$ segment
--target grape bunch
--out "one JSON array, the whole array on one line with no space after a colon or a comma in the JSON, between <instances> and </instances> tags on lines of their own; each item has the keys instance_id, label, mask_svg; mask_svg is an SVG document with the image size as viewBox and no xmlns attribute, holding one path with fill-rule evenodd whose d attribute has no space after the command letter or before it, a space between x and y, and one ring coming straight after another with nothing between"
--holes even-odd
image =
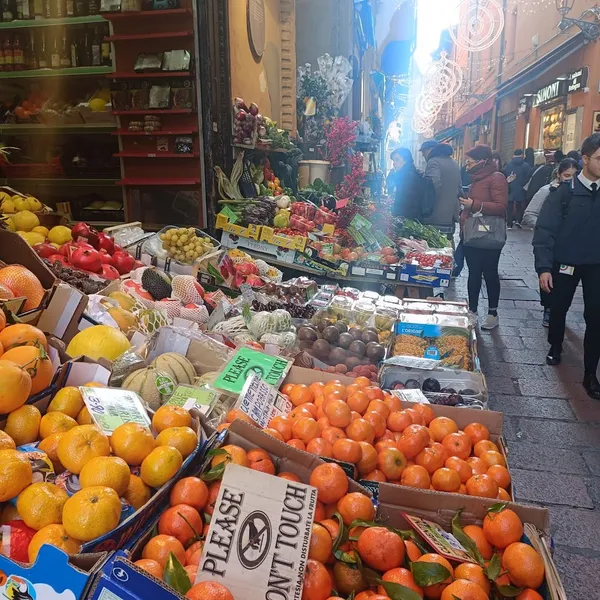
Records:
<instances>
[{"instance_id":1,"label":"grape bunch","mask_svg":"<svg viewBox=\"0 0 600 600\"><path fill-rule=\"evenodd\" d=\"M162 242L162 246L170 257L182 263L192 263L193 261L214 249L213 242L207 237L199 237L196 232L195 228L174 228L160 234L160 239Z\"/></svg>"}]
</instances>

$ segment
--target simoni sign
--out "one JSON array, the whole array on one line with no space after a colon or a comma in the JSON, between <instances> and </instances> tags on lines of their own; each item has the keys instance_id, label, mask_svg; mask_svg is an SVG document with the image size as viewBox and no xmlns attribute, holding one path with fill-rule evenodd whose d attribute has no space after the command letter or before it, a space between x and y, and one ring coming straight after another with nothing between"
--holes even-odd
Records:
<instances>
[{"instance_id":1,"label":"simoni sign","mask_svg":"<svg viewBox=\"0 0 600 600\"><path fill-rule=\"evenodd\" d=\"M217 581L227 586L235 598L275 600L301 600L312 526L317 498L316 488L259 472L230 463L226 468L210 524L197 574L196 583L203 581Z\"/></svg>"},{"instance_id":2,"label":"simoni sign","mask_svg":"<svg viewBox=\"0 0 600 600\"><path fill-rule=\"evenodd\" d=\"M534 99L533 106L535 107L539 105L544 104L564 95L564 80L557 80L552 83L542 88L535 94Z\"/></svg>"}]
</instances>

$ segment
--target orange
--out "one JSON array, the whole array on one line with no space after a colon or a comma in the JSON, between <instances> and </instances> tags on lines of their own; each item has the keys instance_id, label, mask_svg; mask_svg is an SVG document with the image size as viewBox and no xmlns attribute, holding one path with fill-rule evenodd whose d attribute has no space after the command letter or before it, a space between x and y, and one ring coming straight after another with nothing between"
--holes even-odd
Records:
<instances>
[{"instance_id":1,"label":"orange","mask_svg":"<svg viewBox=\"0 0 600 600\"><path fill-rule=\"evenodd\" d=\"M112 456L102 456L91 459L82 469L79 476L79 481L82 488L94 486L104 486L109 487L115 490L119 496L125 494L130 482L130 470L126 462L120 458Z\"/></svg>"},{"instance_id":2,"label":"orange","mask_svg":"<svg viewBox=\"0 0 600 600\"><path fill-rule=\"evenodd\" d=\"M372 471L377 467L378 461L378 455L374 447L370 443L360 441L359 443L362 451L361 459L357 464L358 472L363 475Z\"/></svg>"},{"instance_id":3,"label":"orange","mask_svg":"<svg viewBox=\"0 0 600 600\"><path fill-rule=\"evenodd\" d=\"M352 419L351 410L344 400L338 399L333 399L328 402L324 408L325 415L329 420L332 426L336 427L345 428L351 423Z\"/></svg>"},{"instance_id":4,"label":"orange","mask_svg":"<svg viewBox=\"0 0 600 600\"><path fill-rule=\"evenodd\" d=\"M27 400L31 393L32 385L31 375L22 367L15 363L4 360L0 360L0 414L5 414L15 410L22 406Z\"/></svg>"},{"instance_id":5,"label":"orange","mask_svg":"<svg viewBox=\"0 0 600 600\"><path fill-rule=\"evenodd\" d=\"M442 454L434 448L430 447L425 447L415 458L415 464L424 467L431 476L434 472L444 466L444 459Z\"/></svg>"},{"instance_id":6,"label":"orange","mask_svg":"<svg viewBox=\"0 0 600 600\"><path fill-rule=\"evenodd\" d=\"M398 449L397 443L393 440L387 439L383 439L374 444L375 450L379 453L388 448Z\"/></svg>"},{"instance_id":7,"label":"orange","mask_svg":"<svg viewBox=\"0 0 600 600\"><path fill-rule=\"evenodd\" d=\"M296 439L292 439L287 442L286 443L292 447L301 450L305 451L306 450L306 446L302 440Z\"/></svg>"},{"instance_id":8,"label":"orange","mask_svg":"<svg viewBox=\"0 0 600 600\"><path fill-rule=\"evenodd\" d=\"M7 327L0 332L0 343L6 352L13 348L27 345L32 346L36 345L41 346L48 350L47 338L41 330L31 325L20 323L19 324L11 325Z\"/></svg>"},{"instance_id":9,"label":"orange","mask_svg":"<svg viewBox=\"0 0 600 600\"><path fill-rule=\"evenodd\" d=\"M113 489L101 486L93 486L79 491L69 498L64 505L63 512L63 525L67 534L72 538L86 542L93 540L113 530L119 523L121 515L121 503L118 495Z\"/></svg>"},{"instance_id":10,"label":"orange","mask_svg":"<svg viewBox=\"0 0 600 600\"><path fill-rule=\"evenodd\" d=\"M487 475L475 475L466 481L466 489L468 495L490 498L497 498L498 492L498 486L494 479L493 479Z\"/></svg>"},{"instance_id":11,"label":"orange","mask_svg":"<svg viewBox=\"0 0 600 600\"><path fill-rule=\"evenodd\" d=\"M332 549L333 540L328 530L318 523L313 523L310 541L309 552L308 558L316 560L322 563L326 563L330 557Z\"/></svg>"},{"instance_id":12,"label":"orange","mask_svg":"<svg viewBox=\"0 0 600 600\"><path fill-rule=\"evenodd\" d=\"M370 567L377 570L385 572L400 566L404 561L406 551L403 540L400 536L384 527L370 527L365 529L358 539L357 546L357 550L362 560Z\"/></svg>"},{"instance_id":13,"label":"orange","mask_svg":"<svg viewBox=\"0 0 600 600\"><path fill-rule=\"evenodd\" d=\"M320 562L313 559L308 559L306 565L304 583L303 587L302 600L326 600L330 597L332 588L332 579L326 567ZM212 595L209 600L212 600Z\"/></svg>"},{"instance_id":14,"label":"orange","mask_svg":"<svg viewBox=\"0 0 600 600\"><path fill-rule=\"evenodd\" d=\"M196 557L199 559L203 548L203 542L199 540L200 541L193 542L186 550L186 565L194 564L195 565L199 564L199 560L196 563ZM200 551L200 555L198 555L198 551Z\"/></svg>"},{"instance_id":15,"label":"orange","mask_svg":"<svg viewBox=\"0 0 600 600\"><path fill-rule=\"evenodd\" d=\"M397 441L397 448L405 455L407 459L414 459L430 442L430 434L428 429L421 425L414 424L407 427L400 435Z\"/></svg>"},{"instance_id":16,"label":"orange","mask_svg":"<svg viewBox=\"0 0 600 600\"><path fill-rule=\"evenodd\" d=\"M488 451L498 451L499 449L497 445L489 440L483 440L475 443L473 447L473 453L475 457L480 457L483 452Z\"/></svg>"},{"instance_id":17,"label":"orange","mask_svg":"<svg viewBox=\"0 0 600 600\"><path fill-rule=\"evenodd\" d=\"M430 405L424 404L415 404L413 409L421 415L424 419L427 426L436 418L436 414Z\"/></svg>"},{"instance_id":18,"label":"orange","mask_svg":"<svg viewBox=\"0 0 600 600\"><path fill-rule=\"evenodd\" d=\"M387 427L393 432L403 432L408 426L414 424L411 415L405 410L401 410L396 412L391 412L387 419Z\"/></svg>"},{"instance_id":19,"label":"orange","mask_svg":"<svg viewBox=\"0 0 600 600\"><path fill-rule=\"evenodd\" d=\"M432 599L436 599L440 598L443 591L452 581L454 573L452 566L445 558L437 554L429 553L430 554L425 554L419 558L417 562L435 563L444 566L449 572L449 577L444 582L424 587L424 594L426 598Z\"/></svg>"},{"instance_id":20,"label":"orange","mask_svg":"<svg viewBox=\"0 0 600 600\"><path fill-rule=\"evenodd\" d=\"M57 451L58 457L61 463L65 468L73 473L79 474L84 466L92 459L101 456L108 456L110 453L110 445L107 436L99 429L93 425L76 426L64 433L59 442ZM81 539L74 535L75 538Z\"/></svg>"},{"instance_id":21,"label":"orange","mask_svg":"<svg viewBox=\"0 0 600 600\"><path fill-rule=\"evenodd\" d=\"M491 589L490 581L481 566L470 563L461 563L455 568L454 575L455 579L461 579L468 580L478 585L486 593L486 600L488 595L489 596Z\"/></svg>"},{"instance_id":22,"label":"orange","mask_svg":"<svg viewBox=\"0 0 600 600\"><path fill-rule=\"evenodd\" d=\"M488 468L485 462L479 458L475 457L469 457L466 461L472 469L474 475L482 475L487 473Z\"/></svg>"},{"instance_id":23,"label":"orange","mask_svg":"<svg viewBox=\"0 0 600 600\"><path fill-rule=\"evenodd\" d=\"M156 442L149 430L141 425L136 423L125 423L117 428L112 434L110 440L113 453L124 460L128 464L132 466L139 466L156 446Z\"/></svg>"},{"instance_id":24,"label":"orange","mask_svg":"<svg viewBox=\"0 0 600 600\"><path fill-rule=\"evenodd\" d=\"M301 482L301 479L295 473L287 472L282 472L278 474L278 477L285 479L289 481L297 482ZM314 519L317 520L319 519Z\"/></svg>"},{"instance_id":25,"label":"orange","mask_svg":"<svg viewBox=\"0 0 600 600\"><path fill-rule=\"evenodd\" d=\"M194 430L189 427L170 427L160 432L156 439L156 444L159 446L169 446L178 449L184 459L192 453L196 448L198 444L198 438Z\"/></svg>"},{"instance_id":26,"label":"orange","mask_svg":"<svg viewBox=\"0 0 600 600\"><path fill-rule=\"evenodd\" d=\"M21 491L31 484L33 475L30 463L26 456L22 453L12 449L4 449L0 451L0 502L6 502L21 493Z\"/></svg>"},{"instance_id":27,"label":"orange","mask_svg":"<svg viewBox=\"0 0 600 600\"><path fill-rule=\"evenodd\" d=\"M292 422L286 418L281 416L277 416L272 418L268 424L268 427L275 430L279 432L285 442L289 441L292 437Z\"/></svg>"},{"instance_id":28,"label":"orange","mask_svg":"<svg viewBox=\"0 0 600 600\"><path fill-rule=\"evenodd\" d=\"M159 488L173 478L182 466L183 460L181 453L176 449L169 446L159 446L152 451L144 460L141 465L140 474L143 481L150 487Z\"/></svg>"},{"instance_id":29,"label":"orange","mask_svg":"<svg viewBox=\"0 0 600 600\"><path fill-rule=\"evenodd\" d=\"M377 386L371 384L363 389L363 390L371 400L379 400L383 401L384 397L385 397L383 391Z\"/></svg>"},{"instance_id":30,"label":"orange","mask_svg":"<svg viewBox=\"0 0 600 600\"><path fill-rule=\"evenodd\" d=\"M368 586L364 576L360 569L352 567L350 565L340 561L335 561L333 568L333 580L334 586L337 592L342 594L345 596L349 594L365 590Z\"/></svg>"},{"instance_id":31,"label":"orange","mask_svg":"<svg viewBox=\"0 0 600 600\"><path fill-rule=\"evenodd\" d=\"M321 437L333 445L337 439L344 439L347 437L343 429L336 427L326 427L321 433Z\"/></svg>"},{"instance_id":32,"label":"orange","mask_svg":"<svg viewBox=\"0 0 600 600\"><path fill-rule=\"evenodd\" d=\"M431 482L429 472L423 467L419 465L413 465L405 468L401 475L401 484L406 486L423 489L429 489Z\"/></svg>"},{"instance_id":33,"label":"orange","mask_svg":"<svg viewBox=\"0 0 600 600\"><path fill-rule=\"evenodd\" d=\"M312 417L316 420L318 417L317 415L319 411L318 407L315 404L311 403L305 403L299 406L303 407L311 413Z\"/></svg>"},{"instance_id":34,"label":"orange","mask_svg":"<svg viewBox=\"0 0 600 600\"><path fill-rule=\"evenodd\" d=\"M316 467L310 475L309 484L316 488L318 492L318 499L325 504L332 504L339 501L348 491L348 480L346 475L340 466L334 463L326 463Z\"/></svg>"},{"instance_id":35,"label":"orange","mask_svg":"<svg viewBox=\"0 0 600 600\"><path fill-rule=\"evenodd\" d=\"M511 477L509 472L507 468L501 465L493 465L487 470L487 475L491 477L495 480L499 487L506 490L510 485L511 481Z\"/></svg>"},{"instance_id":36,"label":"orange","mask_svg":"<svg viewBox=\"0 0 600 600\"><path fill-rule=\"evenodd\" d=\"M172 536L179 540L185 548L191 541L195 541L202 533L204 524L202 518L196 509L184 504L179 504L168 508L161 516L158 522L158 530L159 534L168 535Z\"/></svg>"},{"instance_id":37,"label":"orange","mask_svg":"<svg viewBox=\"0 0 600 600\"><path fill-rule=\"evenodd\" d=\"M84 406L78 414L76 418L77 423L80 425L93 424L94 422L86 406Z\"/></svg>"},{"instance_id":38,"label":"orange","mask_svg":"<svg viewBox=\"0 0 600 600\"><path fill-rule=\"evenodd\" d=\"M247 414L242 411L238 409L232 409L228 411L225 418L226 422L230 423L237 419L241 420L250 424L256 424Z\"/></svg>"},{"instance_id":39,"label":"orange","mask_svg":"<svg viewBox=\"0 0 600 600\"><path fill-rule=\"evenodd\" d=\"M134 562L137 567L150 574L160 580L162 580L163 576L163 568L157 561L150 559L141 559Z\"/></svg>"},{"instance_id":40,"label":"orange","mask_svg":"<svg viewBox=\"0 0 600 600\"><path fill-rule=\"evenodd\" d=\"M313 439L320 437L321 433L318 425L315 419L311 417L301 417L293 422L292 431L293 438L302 440L306 444Z\"/></svg>"},{"instance_id":41,"label":"orange","mask_svg":"<svg viewBox=\"0 0 600 600\"><path fill-rule=\"evenodd\" d=\"M400 450L392 448L388 448L378 454L378 469L383 472L388 480L398 480L406 467L406 458Z\"/></svg>"},{"instance_id":42,"label":"orange","mask_svg":"<svg viewBox=\"0 0 600 600\"><path fill-rule=\"evenodd\" d=\"M458 492L460 488L461 482L459 474L455 471L448 468L444 467L434 471L432 478L432 485L437 491L452 492Z\"/></svg>"},{"instance_id":43,"label":"orange","mask_svg":"<svg viewBox=\"0 0 600 600\"><path fill-rule=\"evenodd\" d=\"M347 391L346 386L342 384L339 380L333 380L324 385L323 391L324 396L332 392L338 392L343 399L347 399Z\"/></svg>"},{"instance_id":44,"label":"orange","mask_svg":"<svg viewBox=\"0 0 600 600\"><path fill-rule=\"evenodd\" d=\"M447 435L441 442L451 456L455 456L464 460L470 456L472 448L472 443L470 437L464 433L459 432Z\"/></svg>"},{"instance_id":45,"label":"orange","mask_svg":"<svg viewBox=\"0 0 600 600\"><path fill-rule=\"evenodd\" d=\"M21 265L14 264L0 269L0 284L8 287L15 297L25 297L26 299L23 308L26 311L32 310L40 306L45 293L44 289L39 280L30 270Z\"/></svg>"},{"instance_id":46,"label":"orange","mask_svg":"<svg viewBox=\"0 0 600 600\"><path fill-rule=\"evenodd\" d=\"M287 383L289 384L284 384L280 390L282 394L288 396L288 399L291 391L295 388L295 384Z\"/></svg>"},{"instance_id":47,"label":"orange","mask_svg":"<svg viewBox=\"0 0 600 600\"><path fill-rule=\"evenodd\" d=\"M423 598L423 589L416 584L414 577L410 570L403 568L394 568L384 573L382 577L383 581L400 585L408 588L415 592L420 598ZM384 587L381 585L377 588L380 595L386 598L388 597ZM375 600L376 596L371 596L371 600Z\"/></svg>"},{"instance_id":48,"label":"orange","mask_svg":"<svg viewBox=\"0 0 600 600\"><path fill-rule=\"evenodd\" d=\"M438 451L443 457L444 462L444 464L449 457L450 459L450 454L449 452L443 444L438 442L433 442L429 445Z\"/></svg>"},{"instance_id":49,"label":"orange","mask_svg":"<svg viewBox=\"0 0 600 600\"><path fill-rule=\"evenodd\" d=\"M543 597L536 591L528 588L523 590L516 598L516 600L543 600Z\"/></svg>"},{"instance_id":50,"label":"orange","mask_svg":"<svg viewBox=\"0 0 600 600\"><path fill-rule=\"evenodd\" d=\"M375 432L374 425L367 419L365 414L365 418L358 418L353 420L346 428L346 433L347 437L355 441L360 442L367 441L365 442L373 443L375 436Z\"/></svg>"},{"instance_id":51,"label":"orange","mask_svg":"<svg viewBox=\"0 0 600 600\"><path fill-rule=\"evenodd\" d=\"M296 384L290 391L288 395L289 399L294 406L298 406L302 404L307 403L313 402L314 398L314 394L312 390L307 386L303 384Z\"/></svg>"},{"instance_id":52,"label":"orange","mask_svg":"<svg viewBox=\"0 0 600 600\"><path fill-rule=\"evenodd\" d=\"M364 416L364 420L371 424L376 439L384 435L386 431L386 418L379 412L369 410Z\"/></svg>"},{"instance_id":53,"label":"orange","mask_svg":"<svg viewBox=\"0 0 600 600\"><path fill-rule=\"evenodd\" d=\"M520 541L524 531L523 523L517 514L511 510L506 508L498 512L488 512L483 522L483 529L486 539L496 548L503 549L513 543Z\"/></svg>"},{"instance_id":54,"label":"orange","mask_svg":"<svg viewBox=\"0 0 600 600\"><path fill-rule=\"evenodd\" d=\"M72 418L61 412L51 412L46 414L41 418L39 430L39 435L42 440L56 433L63 433L77 426L77 422Z\"/></svg>"},{"instance_id":55,"label":"orange","mask_svg":"<svg viewBox=\"0 0 600 600\"><path fill-rule=\"evenodd\" d=\"M519 587L535 589L539 588L543 583L545 576L545 571L544 564L540 556L534 548L524 543L517 542L510 545L506 548L502 557L502 568L508 572L508 576L513 585Z\"/></svg>"},{"instance_id":56,"label":"orange","mask_svg":"<svg viewBox=\"0 0 600 600\"><path fill-rule=\"evenodd\" d=\"M265 451L261 449L252 449L247 454L249 468L258 471L274 475L276 470L273 462L269 454Z\"/></svg>"},{"instance_id":57,"label":"orange","mask_svg":"<svg viewBox=\"0 0 600 600\"><path fill-rule=\"evenodd\" d=\"M362 456L362 449L359 443L350 439L340 439L335 441L332 447L333 457L337 460L343 461L355 464L361 460Z\"/></svg>"},{"instance_id":58,"label":"orange","mask_svg":"<svg viewBox=\"0 0 600 600\"><path fill-rule=\"evenodd\" d=\"M76 554L80 551L81 541L75 539L68 535L63 525L57 524L51 524L41 529L34 535L29 544L28 549L28 558L31 563L35 562L41 546L45 544L49 544L56 547L69 555Z\"/></svg>"},{"instance_id":59,"label":"orange","mask_svg":"<svg viewBox=\"0 0 600 600\"><path fill-rule=\"evenodd\" d=\"M390 410L383 400L379 399L373 399L369 404L367 408L366 414L370 412L375 412L381 415L385 423L390 414Z\"/></svg>"},{"instance_id":60,"label":"orange","mask_svg":"<svg viewBox=\"0 0 600 600\"><path fill-rule=\"evenodd\" d=\"M494 465L498 465L506 467L506 461L500 452L494 451L484 451L480 456L481 460L488 466L488 468Z\"/></svg>"},{"instance_id":61,"label":"orange","mask_svg":"<svg viewBox=\"0 0 600 600\"><path fill-rule=\"evenodd\" d=\"M350 409L357 412L361 414L365 413L369 405L370 401L367 395L364 391L360 390L353 394L348 396L347 403Z\"/></svg>"},{"instance_id":62,"label":"orange","mask_svg":"<svg viewBox=\"0 0 600 600\"><path fill-rule=\"evenodd\" d=\"M16 445L13 439L4 431L0 430L0 449L15 449Z\"/></svg>"},{"instance_id":63,"label":"orange","mask_svg":"<svg viewBox=\"0 0 600 600\"><path fill-rule=\"evenodd\" d=\"M218 497L221 484L221 481L215 481L210 483L208 487L209 492L209 496L207 504L205 507L205 513L209 515L213 514L216 501Z\"/></svg>"},{"instance_id":64,"label":"orange","mask_svg":"<svg viewBox=\"0 0 600 600\"><path fill-rule=\"evenodd\" d=\"M191 427L192 422L190 414L186 410L181 407L172 405L163 405L154 414L152 418L152 427L159 433L168 428L173 427Z\"/></svg>"},{"instance_id":65,"label":"orange","mask_svg":"<svg viewBox=\"0 0 600 600\"><path fill-rule=\"evenodd\" d=\"M54 467L54 471L57 475L65 470L58 458L58 444L64 434L62 433L55 433L42 440L38 445L38 450L41 450L47 454L49 459L51 460Z\"/></svg>"},{"instance_id":66,"label":"orange","mask_svg":"<svg viewBox=\"0 0 600 600\"><path fill-rule=\"evenodd\" d=\"M354 520L372 521L375 517L375 509L372 500L367 496L358 492L353 492L346 495L340 499L337 505L338 511L344 522L348 527Z\"/></svg>"},{"instance_id":67,"label":"orange","mask_svg":"<svg viewBox=\"0 0 600 600\"><path fill-rule=\"evenodd\" d=\"M488 600L489 595L478 583L466 578L458 578L444 589L441 595L441 600Z\"/></svg>"},{"instance_id":68,"label":"orange","mask_svg":"<svg viewBox=\"0 0 600 600\"><path fill-rule=\"evenodd\" d=\"M487 539L482 528L474 525L468 525L463 528L463 530L468 537L472 539L484 560L488 560L492 558L493 552L492 546Z\"/></svg>"},{"instance_id":69,"label":"orange","mask_svg":"<svg viewBox=\"0 0 600 600\"><path fill-rule=\"evenodd\" d=\"M186 565L185 556L185 551L181 543L175 537L168 535L157 535L149 540L143 550L142 555L143 559L150 559L156 561L164 568L171 552L173 553L182 565Z\"/></svg>"},{"instance_id":70,"label":"orange","mask_svg":"<svg viewBox=\"0 0 600 600\"><path fill-rule=\"evenodd\" d=\"M409 408L405 409L410 414L414 424L419 424L417 425L425 426L425 419L423 415L419 412L413 408Z\"/></svg>"},{"instance_id":71,"label":"orange","mask_svg":"<svg viewBox=\"0 0 600 600\"><path fill-rule=\"evenodd\" d=\"M313 416L311 412L304 406L300 406L295 408L289 413L287 418L293 422L299 418L305 417L306 418L312 418Z\"/></svg>"},{"instance_id":72,"label":"orange","mask_svg":"<svg viewBox=\"0 0 600 600\"><path fill-rule=\"evenodd\" d=\"M445 462L445 467L449 468L457 472L459 475L461 483L465 483L473 476L473 471L470 465L464 460L460 458L455 456L450 456Z\"/></svg>"},{"instance_id":73,"label":"orange","mask_svg":"<svg viewBox=\"0 0 600 600\"><path fill-rule=\"evenodd\" d=\"M503 488L498 488L498 500L502 500L504 502L512 502L512 498L511 498L509 493Z\"/></svg>"},{"instance_id":74,"label":"orange","mask_svg":"<svg viewBox=\"0 0 600 600\"><path fill-rule=\"evenodd\" d=\"M172 490L170 496L170 505L182 504L186 504L200 511L204 508L208 500L208 488L205 482L196 477L189 477L178 480Z\"/></svg>"},{"instance_id":75,"label":"orange","mask_svg":"<svg viewBox=\"0 0 600 600\"><path fill-rule=\"evenodd\" d=\"M67 386L58 391L48 406L46 412L48 413L56 411L64 413L75 420L85 405L81 393L77 387Z\"/></svg>"},{"instance_id":76,"label":"orange","mask_svg":"<svg viewBox=\"0 0 600 600\"><path fill-rule=\"evenodd\" d=\"M364 389L371 386L372 381L368 378L363 376L359 376L354 380L355 384L359 386L362 389Z\"/></svg>"},{"instance_id":77,"label":"orange","mask_svg":"<svg viewBox=\"0 0 600 600\"><path fill-rule=\"evenodd\" d=\"M206 581L194 585L186 594L186 598L193 600L234 600L233 596L226 586L214 581Z\"/></svg>"},{"instance_id":78,"label":"orange","mask_svg":"<svg viewBox=\"0 0 600 600\"><path fill-rule=\"evenodd\" d=\"M282 442L284 442L285 441L283 437L277 430L270 428L266 428L262 431L266 434L277 439Z\"/></svg>"},{"instance_id":79,"label":"orange","mask_svg":"<svg viewBox=\"0 0 600 600\"><path fill-rule=\"evenodd\" d=\"M480 423L474 423L467 425L464 429L464 433L468 435L471 439L472 443L475 444L482 440L489 440L490 433L487 427Z\"/></svg>"},{"instance_id":80,"label":"orange","mask_svg":"<svg viewBox=\"0 0 600 600\"><path fill-rule=\"evenodd\" d=\"M225 453L218 454L211 460L211 467L214 467L224 462L230 462L246 467L248 466L248 459L246 451L242 448L236 445L226 445L221 448Z\"/></svg>"},{"instance_id":81,"label":"orange","mask_svg":"<svg viewBox=\"0 0 600 600\"><path fill-rule=\"evenodd\" d=\"M131 505L136 511L147 503L150 498L150 489L139 476L131 474L127 488L122 498Z\"/></svg>"},{"instance_id":82,"label":"orange","mask_svg":"<svg viewBox=\"0 0 600 600\"><path fill-rule=\"evenodd\" d=\"M311 440L306 446L306 451L312 454L328 458L333 458L333 448L331 443L326 440L322 438L318 437Z\"/></svg>"},{"instance_id":83,"label":"orange","mask_svg":"<svg viewBox=\"0 0 600 600\"><path fill-rule=\"evenodd\" d=\"M7 351L2 356L2 361L12 361L26 370L30 375L32 384L31 388L30 395L36 394L47 388L50 384L53 378L54 370L52 363L45 349L41 346L19 346Z\"/></svg>"},{"instance_id":84,"label":"orange","mask_svg":"<svg viewBox=\"0 0 600 600\"><path fill-rule=\"evenodd\" d=\"M364 479L368 481L387 482L387 478L382 471L376 469L372 471L363 476L363 480Z\"/></svg>"},{"instance_id":85,"label":"orange","mask_svg":"<svg viewBox=\"0 0 600 600\"><path fill-rule=\"evenodd\" d=\"M417 560L422 556L422 553L418 546L411 540L405 540L405 544L406 552L410 560L413 562Z\"/></svg>"},{"instance_id":86,"label":"orange","mask_svg":"<svg viewBox=\"0 0 600 600\"><path fill-rule=\"evenodd\" d=\"M68 495L63 489L52 483L46 483L38 482L30 485L21 492L17 499L17 509L20 516L27 526L37 531L48 525L62 523L63 507L68 499Z\"/></svg>"},{"instance_id":87,"label":"orange","mask_svg":"<svg viewBox=\"0 0 600 600\"><path fill-rule=\"evenodd\" d=\"M41 414L37 407L30 405L24 405L9 413L4 430L14 441L17 446L31 443L37 440L39 435L39 427L41 420Z\"/></svg>"},{"instance_id":88,"label":"orange","mask_svg":"<svg viewBox=\"0 0 600 600\"><path fill-rule=\"evenodd\" d=\"M440 442L448 435L459 432L458 426L451 418L441 416L443 417L437 417L430 422L429 427L433 441Z\"/></svg>"}]
</instances>

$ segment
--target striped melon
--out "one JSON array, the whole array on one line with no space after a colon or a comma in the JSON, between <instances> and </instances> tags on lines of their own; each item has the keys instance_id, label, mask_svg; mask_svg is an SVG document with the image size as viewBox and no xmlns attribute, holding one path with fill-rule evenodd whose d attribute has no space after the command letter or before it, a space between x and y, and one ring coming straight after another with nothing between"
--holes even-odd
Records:
<instances>
[{"instance_id":1,"label":"striped melon","mask_svg":"<svg viewBox=\"0 0 600 600\"><path fill-rule=\"evenodd\" d=\"M151 365L150 367L138 370L130 374L124 381L121 387L137 393L151 409L155 411L165 402L169 399L175 389L177 382L167 373L160 371Z\"/></svg>"},{"instance_id":2,"label":"striped melon","mask_svg":"<svg viewBox=\"0 0 600 600\"><path fill-rule=\"evenodd\" d=\"M196 377L196 372L194 367L190 361L183 355L172 352L159 355L150 365L163 372L168 374L179 384L193 384Z\"/></svg>"}]
</instances>

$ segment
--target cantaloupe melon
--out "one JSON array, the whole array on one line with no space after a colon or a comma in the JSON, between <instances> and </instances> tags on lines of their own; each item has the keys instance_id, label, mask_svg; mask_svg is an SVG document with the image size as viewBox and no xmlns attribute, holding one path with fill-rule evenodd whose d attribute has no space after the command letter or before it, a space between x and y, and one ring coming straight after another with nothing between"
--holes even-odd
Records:
<instances>
[{"instance_id":1,"label":"cantaloupe melon","mask_svg":"<svg viewBox=\"0 0 600 600\"><path fill-rule=\"evenodd\" d=\"M194 367L190 361L183 355L172 352L159 355L151 364L155 368L170 375L178 384L192 384L196 377L196 372Z\"/></svg>"},{"instance_id":2,"label":"cantaloupe melon","mask_svg":"<svg viewBox=\"0 0 600 600\"><path fill-rule=\"evenodd\" d=\"M166 373L162 372L152 366L135 371L130 374L124 381L121 387L137 393L152 410L157 410L172 394L175 389L177 382Z\"/></svg>"}]
</instances>

